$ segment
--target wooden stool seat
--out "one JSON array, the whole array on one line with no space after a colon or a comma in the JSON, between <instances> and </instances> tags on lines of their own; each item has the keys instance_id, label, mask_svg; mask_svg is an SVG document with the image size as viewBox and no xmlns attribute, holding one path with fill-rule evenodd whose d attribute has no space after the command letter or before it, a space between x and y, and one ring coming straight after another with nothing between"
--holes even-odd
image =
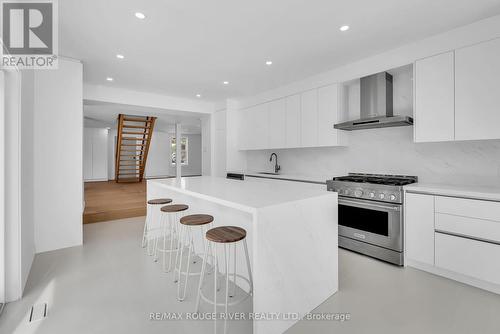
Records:
<instances>
[{"instance_id":1,"label":"wooden stool seat","mask_svg":"<svg viewBox=\"0 0 500 334\"><path fill-rule=\"evenodd\" d=\"M195 214L191 215L185 216L180 219L180 223L184 225L192 226L196 226L208 224L212 222L213 222L214 218L213 216L205 214Z\"/></svg>"},{"instance_id":2,"label":"wooden stool seat","mask_svg":"<svg viewBox=\"0 0 500 334\"><path fill-rule=\"evenodd\" d=\"M212 242L221 243L231 243L239 241L246 237L246 230L242 228L234 226L223 226L217 227L209 230L206 234L206 238Z\"/></svg>"},{"instance_id":3,"label":"wooden stool seat","mask_svg":"<svg viewBox=\"0 0 500 334\"><path fill-rule=\"evenodd\" d=\"M184 211L188 209L189 207L188 205L182 204L172 204L174 205L169 205L163 206L160 210L167 213Z\"/></svg>"},{"instance_id":4,"label":"wooden stool seat","mask_svg":"<svg viewBox=\"0 0 500 334\"><path fill-rule=\"evenodd\" d=\"M148 201L147 204L153 205L157 205L168 204L172 202L172 199L164 198L161 198L157 199L153 199Z\"/></svg>"}]
</instances>

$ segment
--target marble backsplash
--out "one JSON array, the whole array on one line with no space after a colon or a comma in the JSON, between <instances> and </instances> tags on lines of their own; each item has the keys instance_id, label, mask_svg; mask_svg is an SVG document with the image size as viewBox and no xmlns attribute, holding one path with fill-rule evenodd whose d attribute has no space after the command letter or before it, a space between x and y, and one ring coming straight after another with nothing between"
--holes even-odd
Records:
<instances>
[{"instance_id":1,"label":"marble backsplash","mask_svg":"<svg viewBox=\"0 0 500 334\"><path fill-rule=\"evenodd\" d=\"M335 147L253 151L247 151L247 169L255 171L272 170L272 165L269 161L269 153L274 152L278 153L282 174L307 175L324 175L339 176L349 172L417 175L421 183L441 183L459 185L470 185L500 187L500 140L429 143L413 143L413 127L398 127L355 131L348 133L350 144L346 147Z\"/></svg>"}]
</instances>

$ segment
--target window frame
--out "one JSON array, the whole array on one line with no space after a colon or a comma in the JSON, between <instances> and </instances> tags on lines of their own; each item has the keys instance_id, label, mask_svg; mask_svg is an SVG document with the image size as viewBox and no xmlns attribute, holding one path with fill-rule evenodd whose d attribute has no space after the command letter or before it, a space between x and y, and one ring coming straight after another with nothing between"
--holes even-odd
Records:
<instances>
[{"instance_id":1,"label":"window frame","mask_svg":"<svg viewBox=\"0 0 500 334\"><path fill-rule=\"evenodd\" d=\"M186 136L181 136L181 146L182 144L183 139L185 139L185 162L181 162L181 166L187 166L189 163L189 138ZM174 153L176 153L175 149L173 149L173 142L175 139L175 144L177 145L176 139L175 135L170 138L170 157L171 165L175 167L177 160L177 156L176 158L176 162L172 162L172 157ZM182 145L181 147L181 158L182 156Z\"/></svg>"}]
</instances>

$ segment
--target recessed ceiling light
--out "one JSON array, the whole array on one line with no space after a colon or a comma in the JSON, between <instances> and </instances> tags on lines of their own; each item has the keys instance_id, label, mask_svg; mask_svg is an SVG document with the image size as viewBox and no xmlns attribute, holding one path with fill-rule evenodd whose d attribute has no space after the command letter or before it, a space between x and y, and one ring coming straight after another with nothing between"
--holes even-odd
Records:
<instances>
[{"instance_id":1,"label":"recessed ceiling light","mask_svg":"<svg viewBox=\"0 0 500 334\"><path fill-rule=\"evenodd\" d=\"M201 98L201 94L196 94L197 99L198 98Z\"/></svg>"},{"instance_id":2,"label":"recessed ceiling light","mask_svg":"<svg viewBox=\"0 0 500 334\"><path fill-rule=\"evenodd\" d=\"M269 60L268 61L267 60L265 64L269 66L273 64L273 62Z\"/></svg>"},{"instance_id":3,"label":"recessed ceiling light","mask_svg":"<svg viewBox=\"0 0 500 334\"><path fill-rule=\"evenodd\" d=\"M144 16L146 15L140 12L136 12L135 15L137 18L143 20L141 19L145 19L146 16Z\"/></svg>"},{"instance_id":4,"label":"recessed ceiling light","mask_svg":"<svg viewBox=\"0 0 500 334\"><path fill-rule=\"evenodd\" d=\"M224 85L228 85L230 83L228 81L224 81L223 83Z\"/></svg>"},{"instance_id":5,"label":"recessed ceiling light","mask_svg":"<svg viewBox=\"0 0 500 334\"><path fill-rule=\"evenodd\" d=\"M118 54L115 56L119 59L124 59L125 58L124 55L120 54Z\"/></svg>"},{"instance_id":6,"label":"recessed ceiling light","mask_svg":"<svg viewBox=\"0 0 500 334\"><path fill-rule=\"evenodd\" d=\"M112 82L114 79L111 77L107 77L106 80L110 82Z\"/></svg>"},{"instance_id":7,"label":"recessed ceiling light","mask_svg":"<svg viewBox=\"0 0 500 334\"><path fill-rule=\"evenodd\" d=\"M340 31L344 31L342 32L349 30L350 27L348 25L344 25L340 27Z\"/></svg>"}]
</instances>

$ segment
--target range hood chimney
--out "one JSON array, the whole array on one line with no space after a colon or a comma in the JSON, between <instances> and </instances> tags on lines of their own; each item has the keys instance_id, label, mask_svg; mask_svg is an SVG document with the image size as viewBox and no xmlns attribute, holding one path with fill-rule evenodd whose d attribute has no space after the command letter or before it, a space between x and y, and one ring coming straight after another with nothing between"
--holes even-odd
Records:
<instances>
[{"instance_id":1,"label":"range hood chimney","mask_svg":"<svg viewBox=\"0 0 500 334\"><path fill-rule=\"evenodd\" d=\"M392 75L386 72L382 72L376 74L364 77L360 79L360 119L345 122L333 125L335 129L345 130L349 131L353 130L364 129L388 127L405 126L413 125L413 119L408 116L393 116L393 104Z\"/></svg>"}]
</instances>

